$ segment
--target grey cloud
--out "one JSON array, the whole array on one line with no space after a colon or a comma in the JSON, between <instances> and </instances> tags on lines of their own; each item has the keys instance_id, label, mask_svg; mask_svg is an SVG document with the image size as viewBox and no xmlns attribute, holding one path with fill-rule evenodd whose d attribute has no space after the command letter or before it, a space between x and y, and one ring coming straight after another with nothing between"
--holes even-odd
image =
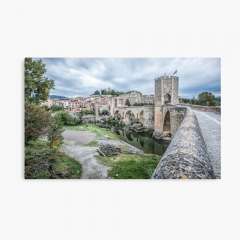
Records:
<instances>
[{"instance_id":1,"label":"grey cloud","mask_svg":"<svg viewBox=\"0 0 240 240\"><path fill-rule=\"evenodd\" d=\"M46 64L48 77L55 81L55 88L52 92L52 94L64 95L68 97L91 94L95 90L110 87L116 90L126 91L131 90L138 90L146 94L153 94L154 88L154 79L164 73L171 73L177 69L180 83L180 94L184 96L194 96L202 89L211 91L220 94L220 80L221 76L220 69L220 58L42 58L43 62Z\"/></svg>"}]
</instances>

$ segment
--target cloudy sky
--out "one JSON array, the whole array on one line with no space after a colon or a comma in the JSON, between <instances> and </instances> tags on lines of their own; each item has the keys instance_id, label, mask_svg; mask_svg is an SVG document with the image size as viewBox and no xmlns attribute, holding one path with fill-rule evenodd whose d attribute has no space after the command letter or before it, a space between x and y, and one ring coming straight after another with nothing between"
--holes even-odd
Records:
<instances>
[{"instance_id":1,"label":"cloudy sky","mask_svg":"<svg viewBox=\"0 0 240 240\"><path fill-rule=\"evenodd\" d=\"M111 88L115 90L123 91L136 90L140 91L145 94L154 94L154 79L159 76L165 73L172 73L176 70L178 70L180 92L179 95L183 97L192 97L203 91L210 91L217 95L220 95L220 58L41 58L46 65L47 71L47 76L55 81L55 89L51 91L51 94L59 95L68 97L81 96L87 96L91 94L97 89Z\"/></svg>"}]
</instances>

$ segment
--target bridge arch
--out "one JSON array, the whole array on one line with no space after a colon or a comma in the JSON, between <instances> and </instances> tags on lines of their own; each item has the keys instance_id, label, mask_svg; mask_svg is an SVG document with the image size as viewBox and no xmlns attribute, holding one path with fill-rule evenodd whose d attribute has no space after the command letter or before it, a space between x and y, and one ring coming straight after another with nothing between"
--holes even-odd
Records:
<instances>
[{"instance_id":1,"label":"bridge arch","mask_svg":"<svg viewBox=\"0 0 240 240\"><path fill-rule=\"evenodd\" d=\"M144 123L144 111L142 110L139 115L139 120L143 125Z\"/></svg>"},{"instance_id":2,"label":"bridge arch","mask_svg":"<svg viewBox=\"0 0 240 240\"><path fill-rule=\"evenodd\" d=\"M125 120L126 124L130 124L135 120L135 116L133 112L130 110L128 110L125 115Z\"/></svg>"},{"instance_id":3,"label":"bridge arch","mask_svg":"<svg viewBox=\"0 0 240 240\"><path fill-rule=\"evenodd\" d=\"M165 115L163 125L163 132L167 133L171 133L171 127L170 114L169 110L168 110Z\"/></svg>"},{"instance_id":4,"label":"bridge arch","mask_svg":"<svg viewBox=\"0 0 240 240\"><path fill-rule=\"evenodd\" d=\"M119 119L121 119L121 115L119 111L120 110L116 110L114 114L114 118L115 117Z\"/></svg>"}]
</instances>

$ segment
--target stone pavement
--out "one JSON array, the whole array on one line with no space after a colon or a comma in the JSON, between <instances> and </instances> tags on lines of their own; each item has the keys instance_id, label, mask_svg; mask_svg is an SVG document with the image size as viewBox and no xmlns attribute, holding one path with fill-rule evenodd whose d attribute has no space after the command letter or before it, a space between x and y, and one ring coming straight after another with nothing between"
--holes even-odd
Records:
<instances>
[{"instance_id":1,"label":"stone pavement","mask_svg":"<svg viewBox=\"0 0 240 240\"><path fill-rule=\"evenodd\" d=\"M195 113L198 120L201 131L206 145L210 160L212 164L216 178L221 178L221 115L216 113L210 112L205 112L197 110L193 110Z\"/></svg>"}]
</instances>

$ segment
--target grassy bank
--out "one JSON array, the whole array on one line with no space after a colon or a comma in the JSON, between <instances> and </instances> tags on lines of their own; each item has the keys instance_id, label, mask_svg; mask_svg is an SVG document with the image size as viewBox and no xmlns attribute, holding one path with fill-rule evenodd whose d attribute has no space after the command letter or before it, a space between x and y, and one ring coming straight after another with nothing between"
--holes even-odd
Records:
<instances>
[{"instance_id":1,"label":"grassy bank","mask_svg":"<svg viewBox=\"0 0 240 240\"><path fill-rule=\"evenodd\" d=\"M133 154L120 154L116 156L108 157L98 156L99 161L110 168L109 172L108 173L109 177L116 179L147 179L151 178L151 176L158 163L160 158L158 155L152 154L145 154L141 155Z\"/></svg>"},{"instance_id":2,"label":"grassy bank","mask_svg":"<svg viewBox=\"0 0 240 240\"><path fill-rule=\"evenodd\" d=\"M109 157L97 156L99 162L108 167L109 167L108 176L114 179L147 179L151 178L152 174L156 167L160 159L160 156L155 154L127 154L121 153L121 154L114 156ZM96 139L85 145L88 146L97 147L98 141L99 139L103 139L120 140L119 135L110 131L109 129L101 128L93 124L85 124L77 126L68 126L64 129L79 131L88 131L96 134Z\"/></svg>"},{"instance_id":3,"label":"grassy bank","mask_svg":"<svg viewBox=\"0 0 240 240\"><path fill-rule=\"evenodd\" d=\"M87 131L95 133L98 140L99 139L104 138L116 140L116 139L120 139L118 134L112 132L108 129L102 128L99 127L94 124L81 124L83 125L73 126L66 126L63 128L70 130L83 131Z\"/></svg>"},{"instance_id":4,"label":"grassy bank","mask_svg":"<svg viewBox=\"0 0 240 240\"><path fill-rule=\"evenodd\" d=\"M42 141L38 140L39 141L34 141L25 147L25 178L30 179L71 179L76 179L80 178L81 174L81 166L79 162L61 152L51 149L48 145L46 141Z\"/></svg>"}]
</instances>

